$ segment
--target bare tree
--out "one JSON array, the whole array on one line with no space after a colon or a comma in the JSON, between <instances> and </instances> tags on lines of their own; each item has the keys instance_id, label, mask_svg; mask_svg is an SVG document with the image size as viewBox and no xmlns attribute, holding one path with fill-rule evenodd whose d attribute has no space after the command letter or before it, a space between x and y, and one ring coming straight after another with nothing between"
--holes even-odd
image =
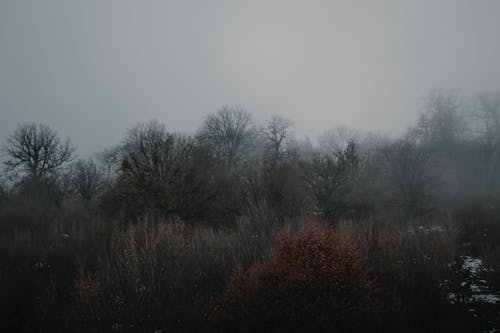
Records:
<instances>
[{"instance_id":1,"label":"bare tree","mask_svg":"<svg viewBox=\"0 0 500 333\"><path fill-rule=\"evenodd\" d=\"M454 146L464 135L465 123L461 110L461 103L456 92L440 90L432 90L426 98L425 112L421 114L418 123L416 127L410 131L410 135L421 143L425 145L431 146L435 149L442 150L447 150Z\"/></svg>"},{"instance_id":2,"label":"bare tree","mask_svg":"<svg viewBox=\"0 0 500 333\"><path fill-rule=\"evenodd\" d=\"M267 159L273 162L281 161L286 155L288 151L288 146L290 138L290 133L292 122L289 120L280 116L273 116L268 120L264 126L261 131L263 133L265 140L265 147L266 151Z\"/></svg>"},{"instance_id":3,"label":"bare tree","mask_svg":"<svg viewBox=\"0 0 500 333\"><path fill-rule=\"evenodd\" d=\"M346 149L351 141L358 142L360 138L359 132L353 129L346 126L339 126L331 129L323 133L319 137L319 147L322 152L328 154L334 155L339 152Z\"/></svg>"},{"instance_id":4,"label":"bare tree","mask_svg":"<svg viewBox=\"0 0 500 333\"><path fill-rule=\"evenodd\" d=\"M122 166L122 170L130 178L132 178L139 182L151 182L159 184L171 181L181 171L183 164L185 164L193 147L193 143L191 139L185 136L171 133L168 133L164 125L155 121L151 121L145 124L140 124L128 131L127 135L121 150Z\"/></svg>"},{"instance_id":5,"label":"bare tree","mask_svg":"<svg viewBox=\"0 0 500 333\"><path fill-rule=\"evenodd\" d=\"M192 138L182 135L168 132L163 124L153 121L144 124L140 124L129 130L122 144L117 153L122 161L118 178L114 185L103 197L105 204L111 206L113 210L123 210L132 217L138 217L147 211L162 216L171 216L176 215L186 219L190 219L203 214L209 198L212 194L208 185L210 178L205 176L205 172L199 168L195 160L195 146Z\"/></svg>"},{"instance_id":6,"label":"bare tree","mask_svg":"<svg viewBox=\"0 0 500 333\"><path fill-rule=\"evenodd\" d=\"M204 122L198 134L198 140L211 151L215 157L222 160L231 168L232 168L242 160L246 151L250 144L253 132L251 121L251 115L243 109L237 108L232 108L225 106L216 113L208 116Z\"/></svg>"},{"instance_id":7,"label":"bare tree","mask_svg":"<svg viewBox=\"0 0 500 333\"><path fill-rule=\"evenodd\" d=\"M71 170L71 183L74 190L81 198L88 202L92 201L98 193L102 187L103 183L103 174L99 169L96 163L91 159L85 160L81 160L81 159L72 165Z\"/></svg>"},{"instance_id":8,"label":"bare tree","mask_svg":"<svg viewBox=\"0 0 500 333\"><path fill-rule=\"evenodd\" d=\"M4 148L8 158L5 164L8 171L27 175L34 178L38 178L46 175L72 160L75 149L68 138L65 142L61 141L56 132L49 127L44 125L32 123L28 123L19 126L13 134L8 137L6 146Z\"/></svg>"},{"instance_id":9,"label":"bare tree","mask_svg":"<svg viewBox=\"0 0 500 333\"><path fill-rule=\"evenodd\" d=\"M424 214L428 212L432 209L432 198L437 186L436 174L431 166L431 156L425 148L414 143L407 139L403 139L387 146L381 148L381 153L384 163L384 178L388 180L388 191L397 205L410 215L416 216Z\"/></svg>"},{"instance_id":10,"label":"bare tree","mask_svg":"<svg viewBox=\"0 0 500 333\"><path fill-rule=\"evenodd\" d=\"M354 142L352 140L345 149L337 152L334 155L321 153L317 153L313 159L306 167L305 182L312 196L316 212L328 218L335 218L347 212L350 207L350 201L353 191L357 174L359 162Z\"/></svg>"}]
</instances>

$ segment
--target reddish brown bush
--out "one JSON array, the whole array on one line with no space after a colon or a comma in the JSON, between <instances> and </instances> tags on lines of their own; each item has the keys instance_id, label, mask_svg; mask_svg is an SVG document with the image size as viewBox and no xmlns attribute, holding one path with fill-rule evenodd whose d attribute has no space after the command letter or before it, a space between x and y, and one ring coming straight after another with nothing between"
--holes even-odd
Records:
<instances>
[{"instance_id":1,"label":"reddish brown bush","mask_svg":"<svg viewBox=\"0 0 500 333\"><path fill-rule=\"evenodd\" d=\"M315 226L302 230L296 237L284 236L279 242L275 255L264 261L253 265L246 274L234 271L226 288L217 300L212 313L212 318L215 328L222 331L298 331L333 331L350 332L360 330L374 323L377 317L376 295L377 291L373 281L367 274L358 251L350 244L338 238L329 230L321 230Z\"/></svg>"},{"instance_id":2,"label":"reddish brown bush","mask_svg":"<svg viewBox=\"0 0 500 333\"><path fill-rule=\"evenodd\" d=\"M102 308L99 300L99 296L101 287L100 283L96 277L86 273L81 269L75 279L74 292L74 298L75 302L73 310L73 315L77 321L81 322L85 326L89 325L89 327L85 327L85 329L92 330L92 325L96 325L101 320Z\"/></svg>"}]
</instances>

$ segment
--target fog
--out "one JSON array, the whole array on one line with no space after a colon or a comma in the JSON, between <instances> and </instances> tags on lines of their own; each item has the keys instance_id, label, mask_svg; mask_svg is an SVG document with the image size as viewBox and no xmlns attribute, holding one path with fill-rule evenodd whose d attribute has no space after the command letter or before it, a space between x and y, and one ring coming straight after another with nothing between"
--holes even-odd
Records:
<instances>
[{"instance_id":1,"label":"fog","mask_svg":"<svg viewBox=\"0 0 500 333\"><path fill-rule=\"evenodd\" d=\"M118 142L125 130L140 121L156 118L171 129L193 132L207 115L227 104L241 106L262 120L269 114L279 114L293 120L296 134L314 137L333 126L344 125L362 130L398 135L417 119L425 93L433 88L455 89L468 96L484 90L498 90L500 86L500 44L497 39L500 28L500 2L496 1L212 1L48 1L3 0L0 5L0 136L3 140L20 122L33 121L49 124L64 136L70 136L78 148L78 153L84 156Z\"/></svg>"},{"instance_id":2,"label":"fog","mask_svg":"<svg viewBox=\"0 0 500 333\"><path fill-rule=\"evenodd\" d=\"M0 0L0 314L0 332L414 332L431 333L500 332L500 0L241 1L93 0Z\"/></svg>"}]
</instances>

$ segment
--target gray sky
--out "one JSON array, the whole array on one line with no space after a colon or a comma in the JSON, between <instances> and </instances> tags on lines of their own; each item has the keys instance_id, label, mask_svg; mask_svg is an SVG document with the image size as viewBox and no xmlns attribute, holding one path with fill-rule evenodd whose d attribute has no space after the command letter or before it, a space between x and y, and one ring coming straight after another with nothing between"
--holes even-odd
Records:
<instances>
[{"instance_id":1,"label":"gray sky","mask_svg":"<svg viewBox=\"0 0 500 333\"><path fill-rule=\"evenodd\" d=\"M426 0L402 1L275 1L269 0L229 1L65 0L0 0L0 137L2 141L20 122L33 121L49 124L64 136L70 136L83 156L119 141L124 131L138 122L155 118L166 123L170 129L194 132L206 115L226 104L243 106L260 120L272 113L289 117L294 121L296 134L315 136L321 131L342 124L368 131L399 133L414 121L422 103L422 96L431 88L459 89L466 97L482 90L500 90L500 1L491 0L449 1Z\"/></svg>"}]
</instances>

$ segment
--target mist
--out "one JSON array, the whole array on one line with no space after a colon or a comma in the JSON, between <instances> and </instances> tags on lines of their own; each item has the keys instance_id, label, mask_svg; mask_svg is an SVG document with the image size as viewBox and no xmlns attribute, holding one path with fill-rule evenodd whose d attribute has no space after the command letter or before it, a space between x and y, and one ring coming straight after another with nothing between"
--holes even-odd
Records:
<instances>
[{"instance_id":1,"label":"mist","mask_svg":"<svg viewBox=\"0 0 500 333\"><path fill-rule=\"evenodd\" d=\"M0 3L0 137L5 138L13 127L22 122L35 121L50 124L65 136L71 135L83 157L119 141L123 129L145 119L159 119L172 129L193 132L205 116L225 105L240 105L262 119L271 114L279 114L294 120L297 135L313 137L332 127L343 125L361 130L399 135L416 119L426 92L433 88L455 89L470 97L483 90L500 89L500 45L496 41L496 32L500 31L500 4L496 1L385 1L375 3L359 1L255 1L249 2L217 1L208 3L189 1L63 1L6 1Z\"/></svg>"},{"instance_id":2,"label":"mist","mask_svg":"<svg viewBox=\"0 0 500 333\"><path fill-rule=\"evenodd\" d=\"M349 332L496 332L500 331L500 47L500 1L416 1L244 1L2 0L0 10L0 332Z\"/></svg>"}]
</instances>

